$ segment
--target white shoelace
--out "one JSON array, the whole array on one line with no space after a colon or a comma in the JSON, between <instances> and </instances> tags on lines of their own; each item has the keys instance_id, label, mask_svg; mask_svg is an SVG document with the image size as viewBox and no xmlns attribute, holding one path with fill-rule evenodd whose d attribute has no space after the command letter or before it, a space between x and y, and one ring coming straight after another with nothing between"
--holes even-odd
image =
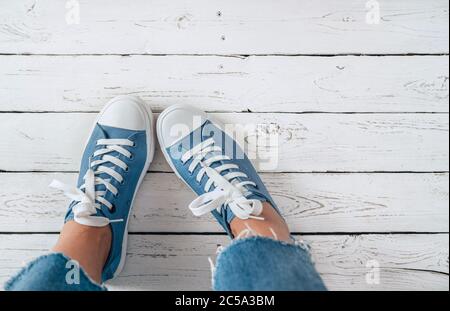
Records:
<instances>
[{"instance_id":1,"label":"white shoelace","mask_svg":"<svg viewBox=\"0 0 450 311\"><path fill-rule=\"evenodd\" d=\"M195 178L199 184L206 173L209 178L204 187L205 193L192 202L189 207L195 216L201 216L215 210L220 211L222 205L229 206L234 215L241 219L248 219L250 218L264 220L258 215L261 215L263 208L261 201L247 199L244 194L248 191L245 186L250 185L256 187L256 183L249 181L240 181L239 178L247 178L246 174L242 172L229 172L222 176L220 173L229 170L238 170L240 166L233 164L223 164L214 168L210 167L213 163L228 160L232 160L227 156L222 154L222 148L214 144L214 139L210 138L199 144L183 154L181 161L185 163L193 159L188 169L190 173L194 172L198 165L202 167ZM204 158L210 153L214 153L217 152L221 154L213 155L204 161ZM209 191L213 185L216 187L213 191Z\"/></svg>"},{"instance_id":2,"label":"white shoelace","mask_svg":"<svg viewBox=\"0 0 450 311\"><path fill-rule=\"evenodd\" d=\"M78 223L85 225L97 227L105 226L112 222L119 222L124 220L122 219L111 220L105 217L95 216L96 210L101 208L101 204L105 205L110 211L115 206L103 197L109 190L116 197L118 193L118 189L111 183L111 179L104 179L96 176L102 174L106 174L110 176L118 182L123 183L123 176L111 167L104 166L105 163L111 163L127 172L128 166L123 161L116 157L108 154L112 152L116 152L128 158L132 158L132 154L122 146L134 146L134 142L127 139L101 139L97 141L97 144L105 147L95 151L92 157L102 156L99 160L92 161L84 177L84 184L79 188L68 185L56 180L52 181L50 187L63 191L66 196L77 202L73 207L74 220ZM107 189L102 191L96 191L95 186L102 185Z\"/></svg>"}]
</instances>

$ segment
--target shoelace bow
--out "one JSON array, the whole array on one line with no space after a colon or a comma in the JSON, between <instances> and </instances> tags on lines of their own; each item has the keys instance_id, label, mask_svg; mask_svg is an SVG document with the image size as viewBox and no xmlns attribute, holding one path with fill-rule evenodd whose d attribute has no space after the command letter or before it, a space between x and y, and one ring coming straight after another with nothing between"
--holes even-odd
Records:
<instances>
[{"instance_id":1,"label":"shoelace bow","mask_svg":"<svg viewBox=\"0 0 450 311\"><path fill-rule=\"evenodd\" d=\"M200 183L205 174L209 177L204 188L205 193L192 202L189 207L195 216L201 216L215 210L221 213L221 207L224 205L229 207L236 217L243 219L247 219L251 218L263 220L263 218L257 216L261 215L263 208L261 201L248 199L244 195L248 190L245 186L250 185L256 187L255 183L251 181L240 181L239 178L249 178L244 172L229 170L239 170L239 166L235 164L223 164L213 168L209 166L215 163L232 159L227 156L222 154L222 148L214 144L214 138L209 138L191 149L182 155L181 161L185 165L189 160L193 159L188 169L190 173L194 172L198 165L202 166L196 177L196 181ZM204 160L209 153L214 153L208 159ZM209 190L214 186L216 188L212 191ZM221 175L225 171L231 171L222 175Z\"/></svg>"},{"instance_id":2,"label":"shoelace bow","mask_svg":"<svg viewBox=\"0 0 450 311\"><path fill-rule=\"evenodd\" d=\"M100 156L100 159L91 162L84 178L84 184L79 188L74 187L63 183L57 180L53 180L50 187L63 191L65 195L77 203L73 207L74 220L78 223L85 225L97 227L105 226L113 222L120 222L124 219L119 219L111 220L106 217L96 216L97 209L101 209L102 203L110 210L114 209L114 205L104 198L108 190L116 197L119 191L111 182L111 178L115 179L118 183L123 183L123 176L113 168L102 164L111 163L125 171L128 171L128 166L121 160L117 157L110 155L111 152L116 152L130 159L132 156L131 152L121 146L134 146L134 142L127 139L99 139L96 144L104 147L95 151L92 158ZM96 191L96 185L103 185L106 189L101 191ZM101 173L112 177L107 179L98 177Z\"/></svg>"}]
</instances>

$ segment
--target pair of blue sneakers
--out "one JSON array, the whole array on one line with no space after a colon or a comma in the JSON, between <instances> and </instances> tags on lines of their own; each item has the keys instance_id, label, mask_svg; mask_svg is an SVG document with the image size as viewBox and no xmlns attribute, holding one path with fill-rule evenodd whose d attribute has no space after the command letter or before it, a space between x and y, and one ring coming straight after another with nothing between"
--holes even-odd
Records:
<instances>
[{"instance_id":1,"label":"pair of blue sneakers","mask_svg":"<svg viewBox=\"0 0 450 311\"><path fill-rule=\"evenodd\" d=\"M63 191L72 200L65 218L65 222L72 220L83 225L99 227L109 225L112 232L112 243L109 256L104 267L102 281L114 278L121 272L125 262L129 220L133 203L140 185L153 159L155 148L153 117L150 107L139 98L128 96L119 96L110 101L99 114L86 145L81 164L77 187L72 187L54 180L50 186ZM276 209L275 204L250 161L236 142L224 132L221 124L210 119L206 114L191 107L177 105L167 109L159 116L156 128L158 139L165 158L179 178L183 180L198 196L189 206L194 215L201 216L211 212L231 237L230 223L236 216L242 219L259 218L262 212L262 202L270 202Z\"/></svg>"}]
</instances>

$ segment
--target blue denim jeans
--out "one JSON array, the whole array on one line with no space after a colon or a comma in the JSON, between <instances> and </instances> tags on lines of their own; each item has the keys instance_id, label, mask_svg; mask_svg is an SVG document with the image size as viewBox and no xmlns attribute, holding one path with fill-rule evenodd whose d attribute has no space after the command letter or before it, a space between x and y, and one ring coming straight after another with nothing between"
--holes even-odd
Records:
<instances>
[{"instance_id":1,"label":"blue denim jeans","mask_svg":"<svg viewBox=\"0 0 450 311\"><path fill-rule=\"evenodd\" d=\"M267 238L257 237L252 237L235 241L219 254L213 277L213 289L220 291L234 291L238 290L247 291L283 290L288 291L313 291L326 290L325 285L313 265L307 248L300 244L290 244ZM30 263L6 283L5 289L24 291L32 290L59 291L103 291L107 290L105 286L97 284L80 268L79 273L72 275L70 271L77 268L69 258L59 253L55 253L39 257Z\"/></svg>"}]
</instances>

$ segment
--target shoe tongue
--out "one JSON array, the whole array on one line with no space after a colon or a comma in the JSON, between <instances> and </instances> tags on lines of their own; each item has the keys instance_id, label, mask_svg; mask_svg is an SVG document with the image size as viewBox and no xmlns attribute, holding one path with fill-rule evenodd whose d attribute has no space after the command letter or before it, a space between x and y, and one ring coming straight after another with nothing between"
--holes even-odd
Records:
<instances>
[{"instance_id":1,"label":"shoe tongue","mask_svg":"<svg viewBox=\"0 0 450 311\"><path fill-rule=\"evenodd\" d=\"M129 130L120 129L104 125L98 123L97 125L101 130L102 135L99 139L131 139L137 134L135 131ZM114 197L111 192L107 191L106 187L101 184L95 186L95 191L106 191L106 195L102 196L110 202L112 201ZM110 180L110 183L117 187L118 187L118 182L114 178L109 175L105 173L96 174L96 177L106 180ZM115 151L110 151L112 152L106 153L111 156L116 157L122 160L125 160L125 156ZM115 165L110 162L107 162L100 165L102 166L109 167L117 171L118 171ZM100 160L105 155L99 155L91 160ZM103 212L97 209L97 215L104 216ZM97 146L95 150L103 149L106 146ZM95 171L98 166L91 168ZM95 202L101 204L101 203L97 201Z\"/></svg>"},{"instance_id":2,"label":"shoe tongue","mask_svg":"<svg viewBox=\"0 0 450 311\"><path fill-rule=\"evenodd\" d=\"M269 199L263 194L253 187L249 185L244 187L248 190L242 194L248 199L251 200L257 200L263 202L269 201ZM216 168L222 165L226 164L230 164L233 162L230 160L223 160L215 162L209 167L214 168ZM231 172L240 172L240 169L229 169L219 173L223 176ZM220 152L212 152L205 156L205 160L206 160L212 157L220 154ZM243 178L239 177L234 179L236 181L243 181L248 180L247 178ZM227 206L226 209L229 210L228 213L234 215L234 214Z\"/></svg>"},{"instance_id":3,"label":"shoe tongue","mask_svg":"<svg viewBox=\"0 0 450 311\"><path fill-rule=\"evenodd\" d=\"M69 207L67 214L66 214L64 222L67 222L71 220L74 220L74 216L73 207L80 202L72 201ZM96 214L95 216L103 217L107 217L104 213L102 209L96 209Z\"/></svg>"},{"instance_id":4,"label":"shoe tongue","mask_svg":"<svg viewBox=\"0 0 450 311\"><path fill-rule=\"evenodd\" d=\"M230 160L219 160L221 161L217 161L211 164L210 167L214 169L223 165L229 164L233 164L234 163ZM206 155L203 161L209 160L208 159L218 155L219 155L223 154L219 152L211 152ZM228 169L221 172L220 174L223 176L229 173L234 172L240 172L240 169L239 169L231 168L233 169ZM238 178L234 179L237 180L242 181L242 178Z\"/></svg>"},{"instance_id":5,"label":"shoe tongue","mask_svg":"<svg viewBox=\"0 0 450 311\"><path fill-rule=\"evenodd\" d=\"M257 200L263 202L270 201L267 197L255 188L249 185L244 187L248 190L242 194L249 200ZM229 207L230 206L222 206L222 214L227 223L230 224L232 220L236 217L235 215ZM225 164L231 164L234 162L231 160L223 160L212 163L210 166L212 168L216 168ZM211 152L206 155L203 161L205 161L212 157L222 154L222 153L217 151L215 152ZM220 174L223 176L231 172L240 172L240 169L229 169L221 172ZM249 180L246 178L239 177L234 179L234 180L239 182Z\"/></svg>"},{"instance_id":6,"label":"shoe tongue","mask_svg":"<svg viewBox=\"0 0 450 311\"><path fill-rule=\"evenodd\" d=\"M251 191L250 190L248 195L245 197L250 200L255 200L263 202L267 202L268 200L265 196L257 192Z\"/></svg>"},{"instance_id":7,"label":"shoe tongue","mask_svg":"<svg viewBox=\"0 0 450 311\"><path fill-rule=\"evenodd\" d=\"M243 193L244 197L249 200L254 200L259 201L263 203L269 201L268 198L257 190L250 186L246 186L247 192ZM228 205L224 206L222 206L222 213L228 224L232 223L231 222L236 216Z\"/></svg>"}]
</instances>

